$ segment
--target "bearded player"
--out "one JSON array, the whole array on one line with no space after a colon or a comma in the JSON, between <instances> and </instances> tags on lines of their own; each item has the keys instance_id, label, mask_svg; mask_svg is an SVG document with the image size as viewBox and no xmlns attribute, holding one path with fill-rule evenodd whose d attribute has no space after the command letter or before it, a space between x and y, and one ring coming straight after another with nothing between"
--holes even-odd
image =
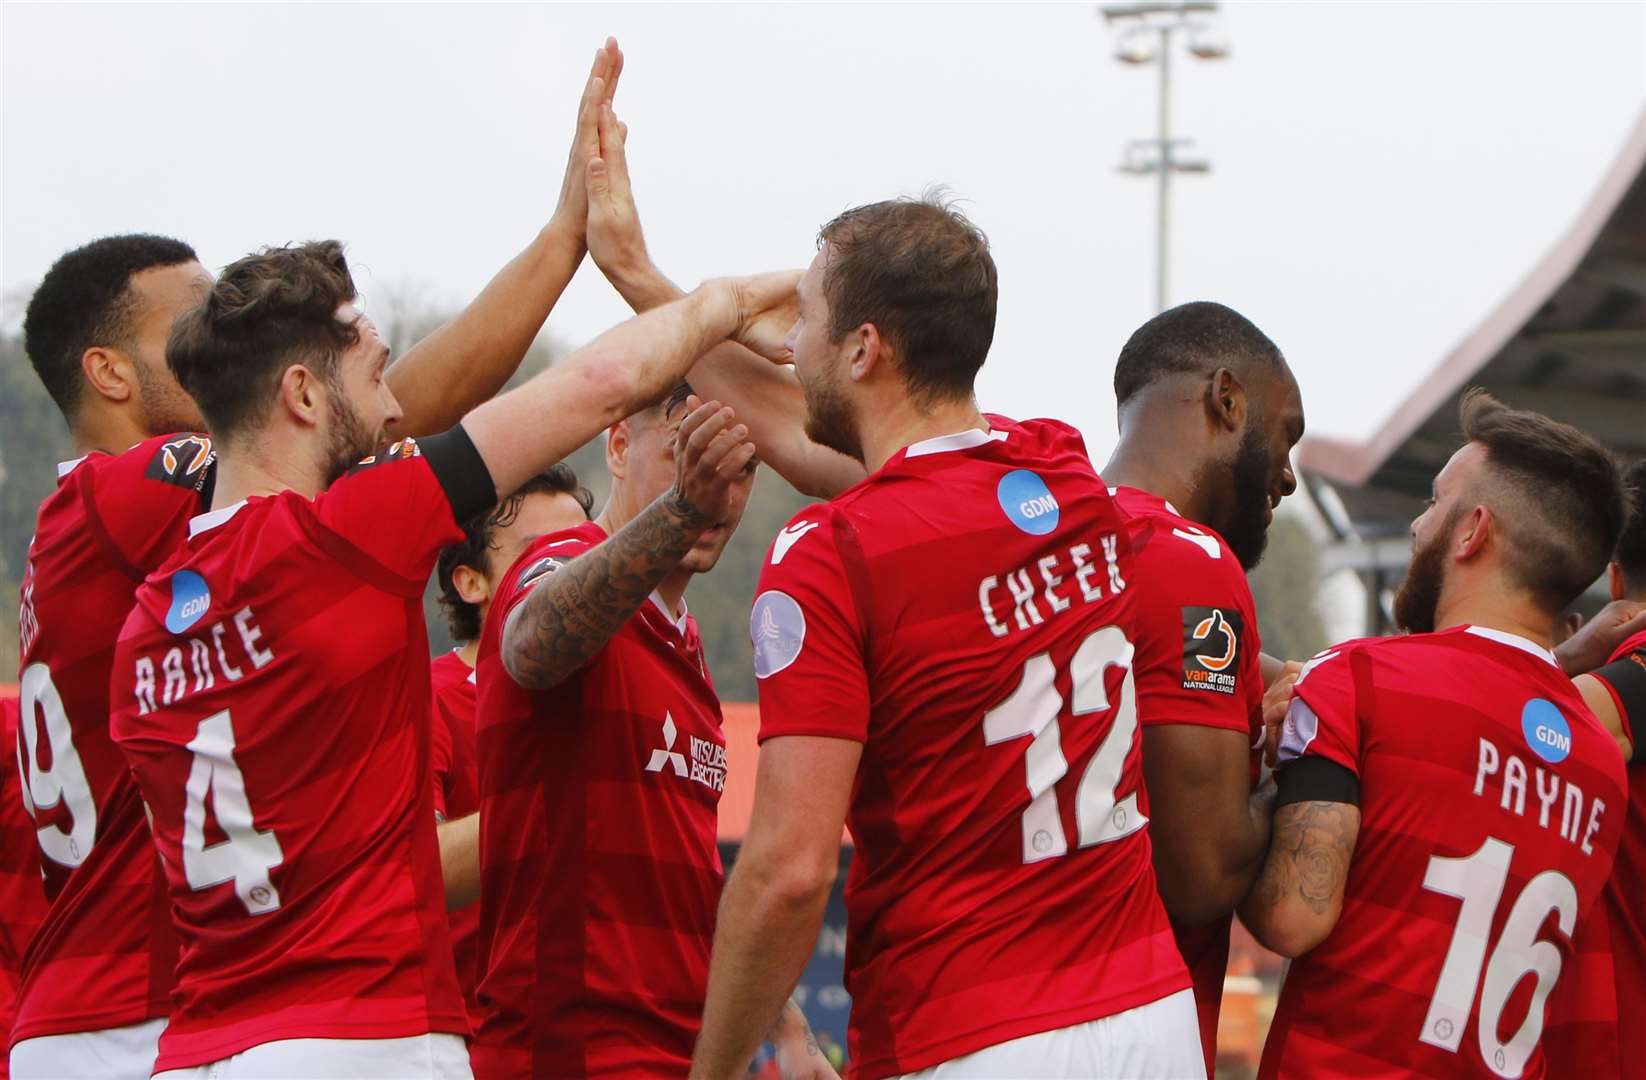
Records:
<instances>
[{"instance_id":1,"label":"bearded player","mask_svg":"<svg viewBox=\"0 0 1646 1080\"><path fill-rule=\"evenodd\" d=\"M1252 798L1261 754L1263 684L1257 618L1246 574L1260 559L1275 505L1296 488L1288 457L1305 424L1297 384L1278 348L1253 323L1220 303L1196 302L1169 309L1138 328L1120 352L1114 376L1120 431L1119 445L1102 472L1127 520L1136 563L1130 579L1140 594L1134 664L1151 844L1160 890L1194 986L1208 1074L1215 1064L1217 1024L1227 963L1232 912L1251 886L1267 846L1270 816L1266 802Z\"/></svg>"},{"instance_id":2,"label":"bearded player","mask_svg":"<svg viewBox=\"0 0 1646 1080\"><path fill-rule=\"evenodd\" d=\"M429 667L434 723L431 732L431 762L436 818L440 821L459 819L478 813L480 801L476 747L477 684L475 670L481 627L506 569L532 540L588 520L593 498L564 461L533 477L492 509L463 524L464 539L440 552L435 574L450 633L461 646L434 658ZM482 1017L476 998L478 908L470 895L456 896L448 887L453 958L472 1026L478 1031ZM448 866L448 881L467 877ZM478 867L478 835L473 859Z\"/></svg>"},{"instance_id":3,"label":"bearded player","mask_svg":"<svg viewBox=\"0 0 1646 1080\"><path fill-rule=\"evenodd\" d=\"M848 1047L857 1075L1110 1075L1204 1076L1193 999L1154 881L1144 814L1131 639L1136 599L1125 527L1076 430L1055 421L1018 422L977 411L972 386L992 339L998 284L985 237L960 214L934 201L897 200L853 209L827 225L799 290L800 317L791 334L812 439L861 462L870 475L860 486L797 515L771 546L751 616L763 738L753 821L722 901L694 1076L737 1077L811 954L837 865L841 826L849 821L856 848L848 883L847 986L854 998Z\"/></svg>"},{"instance_id":4,"label":"bearded player","mask_svg":"<svg viewBox=\"0 0 1646 1080\"><path fill-rule=\"evenodd\" d=\"M1613 870L1599 901L1582 923L1577 940L1576 986L1553 1001L1550 1029L1546 1042L1552 1076L1614 1076L1629 1080L1646 1080L1646 1039L1632 1014L1633 1005L1646 1000L1646 914L1641 903L1646 894L1646 756L1639 751L1639 733L1646 724L1646 613L1629 619L1634 606L1646 612L1646 460L1631 467L1626 480L1632 497L1631 511L1607 574L1613 604L1596 619L1603 633L1623 624L1626 636L1592 672L1585 663L1565 663L1586 702L1617 739L1626 759L1629 792L1622 837Z\"/></svg>"},{"instance_id":5,"label":"bearded player","mask_svg":"<svg viewBox=\"0 0 1646 1080\"><path fill-rule=\"evenodd\" d=\"M1539 1077L1551 1074L1541 1043L1550 996L1570 973L1574 935L1610 875L1626 811L1624 769L1612 736L1588 709L1549 648L1556 619L1603 570L1624 522L1625 497L1618 471L1604 449L1584 434L1534 413L1510 409L1479 390L1465 394L1459 416L1466 441L1436 478L1430 507L1413 523L1414 559L1395 602L1395 618L1411 635L1346 643L1314 657L1299 676L1280 742L1275 818L1269 854L1240 915L1261 943L1293 959L1259 1069L1262 1077L1318 1076Z\"/></svg>"}]
</instances>

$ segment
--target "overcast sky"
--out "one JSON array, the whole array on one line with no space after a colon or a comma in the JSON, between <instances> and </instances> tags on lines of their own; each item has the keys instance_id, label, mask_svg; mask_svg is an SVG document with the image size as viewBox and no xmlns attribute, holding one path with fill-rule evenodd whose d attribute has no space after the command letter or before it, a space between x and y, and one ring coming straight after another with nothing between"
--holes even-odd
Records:
<instances>
[{"instance_id":1,"label":"overcast sky","mask_svg":"<svg viewBox=\"0 0 1646 1080\"><path fill-rule=\"evenodd\" d=\"M985 407L1022 416L1053 414L1080 424L1099 453L1113 443L1112 360L1131 330L1153 313L1153 184L1114 171L1125 141L1153 133L1156 71L1114 62L1111 35L1090 5L91 6L6 4L3 9L3 288L15 297L65 249L103 233L146 230L187 238L214 269L262 244L331 236L346 240L367 292L410 280L451 303L465 300L534 233L553 206L578 93L595 47L615 33L629 58L618 100L653 255L678 281L806 263L818 225L847 206L944 182L991 237L1002 280L999 328L981 386ZM1214 161L1214 173L1177 181L1172 301L1214 298L1244 311L1279 343L1299 372L1312 431L1366 435L1546 252L1590 195L1646 101L1646 4L1257 4L1235 3L1221 18L1234 54L1221 63L1175 58L1175 125ZM553 334L580 343L627 312L588 264L549 321Z\"/></svg>"}]
</instances>

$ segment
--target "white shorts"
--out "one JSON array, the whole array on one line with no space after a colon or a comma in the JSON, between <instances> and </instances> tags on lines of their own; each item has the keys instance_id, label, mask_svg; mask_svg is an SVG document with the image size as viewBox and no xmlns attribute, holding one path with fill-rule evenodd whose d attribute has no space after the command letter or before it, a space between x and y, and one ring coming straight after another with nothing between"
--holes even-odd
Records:
<instances>
[{"instance_id":1,"label":"white shorts","mask_svg":"<svg viewBox=\"0 0 1646 1080\"><path fill-rule=\"evenodd\" d=\"M411 1037L387 1039L296 1039L267 1042L209 1064L157 1073L153 1080L332 1080L336 1078L380 1078L384 1080L472 1080L467 1044L462 1037L447 1033L432 1033Z\"/></svg>"},{"instance_id":2,"label":"white shorts","mask_svg":"<svg viewBox=\"0 0 1646 1080\"><path fill-rule=\"evenodd\" d=\"M13 1045L9 1057L10 1075L16 1080L65 1080L69 1078L97 1078L103 1080L148 1080L156 1060L158 1039L166 1026L166 1019L155 1019L126 1027L31 1038Z\"/></svg>"},{"instance_id":3,"label":"white shorts","mask_svg":"<svg viewBox=\"0 0 1646 1080\"><path fill-rule=\"evenodd\" d=\"M1153 1002L1108 1017L1003 1042L906 1076L902 1080L998 1080L1005 1077L1027 1080L1045 1078L1085 1078L1089 1080L1206 1080L1197 1013L1192 991L1186 989Z\"/></svg>"}]
</instances>

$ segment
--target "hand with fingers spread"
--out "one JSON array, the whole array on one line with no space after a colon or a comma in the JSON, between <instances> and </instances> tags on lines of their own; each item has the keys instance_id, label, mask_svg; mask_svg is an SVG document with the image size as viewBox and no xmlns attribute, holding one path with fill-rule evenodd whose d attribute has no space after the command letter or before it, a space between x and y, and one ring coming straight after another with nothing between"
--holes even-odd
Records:
<instances>
[{"instance_id":1,"label":"hand with fingers spread","mask_svg":"<svg viewBox=\"0 0 1646 1080\"><path fill-rule=\"evenodd\" d=\"M596 52L579 105L575 132L554 216L581 235L586 227L588 212L586 175L589 163L600 155L599 121L602 110L609 111L623 67L623 55L612 37Z\"/></svg>"},{"instance_id":2,"label":"hand with fingers spread","mask_svg":"<svg viewBox=\"0 0 1646 1080\"><path fill-rule=\"evenodd\" d=\"M687 399L688 413L678 431L675 452L677 476L671 499L684 524L700 530L709 528L720 522L730 510L732 488L754 456L756 449L748 440L748 428L737 422L733 410L716 401L702 403L694 396Z\"/></svg>"}]
</instances>

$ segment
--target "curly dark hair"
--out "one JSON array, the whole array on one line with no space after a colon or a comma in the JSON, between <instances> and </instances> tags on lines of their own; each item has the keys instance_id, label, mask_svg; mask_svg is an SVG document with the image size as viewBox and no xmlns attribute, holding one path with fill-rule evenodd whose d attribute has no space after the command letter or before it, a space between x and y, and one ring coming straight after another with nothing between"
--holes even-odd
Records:
<instances>
[{"instance_id":1,"label":"curly dark hair","mask_svg":"<svg viewBox=\"0 0 1646 1080\"><path fill-rule=\"evenodd\" d=\"M182 387L196 400L214 436L227 441L262 420L288 366L302 363L326 381L336 381L340 356L360 339L357 325L338 319L336 309L358 297L340 241L329 240L265 249L227 266L202 304L181 316L173 327L167 346L167 361Z\"/></svg>"},{"instance_id":2,"label":"curly dark hair","mask_svg":"<svg viewBox=\"0 0 1646 1080\"><path fill-rule=\"evenodd\" d=\"M583 509L585 516L592 514L593 497L570 466L561 462L534 476L496 506L465 523L463 540L442 550L437 561L436 578L440 592L439 602L446 615L449 631L455 641L471 641L479 637L481 630L480 607L461 598L452 580L453 571L460 566L466 566L486 574L488 556L496 530L506 527L516 519L526 496L533 494L570 494Z\"/></svg>"},{"instance_id":3,"label":"curly dark hair","mask_svg":"<svg viewBox=\"0 0 1646 1080\"><path fill-rule=\"evenodd\" d=\"M142 271L197 261L195 249L180 240L152 234L126 234L100 238L63 254L50 268L29 301L23 326L25 351L42 383L64 416L71 423L82 399L81 357L87 349L99 346L124 347L129 340L138 300L131 288L131 278Z\"/></svg>"}]
</instances>

